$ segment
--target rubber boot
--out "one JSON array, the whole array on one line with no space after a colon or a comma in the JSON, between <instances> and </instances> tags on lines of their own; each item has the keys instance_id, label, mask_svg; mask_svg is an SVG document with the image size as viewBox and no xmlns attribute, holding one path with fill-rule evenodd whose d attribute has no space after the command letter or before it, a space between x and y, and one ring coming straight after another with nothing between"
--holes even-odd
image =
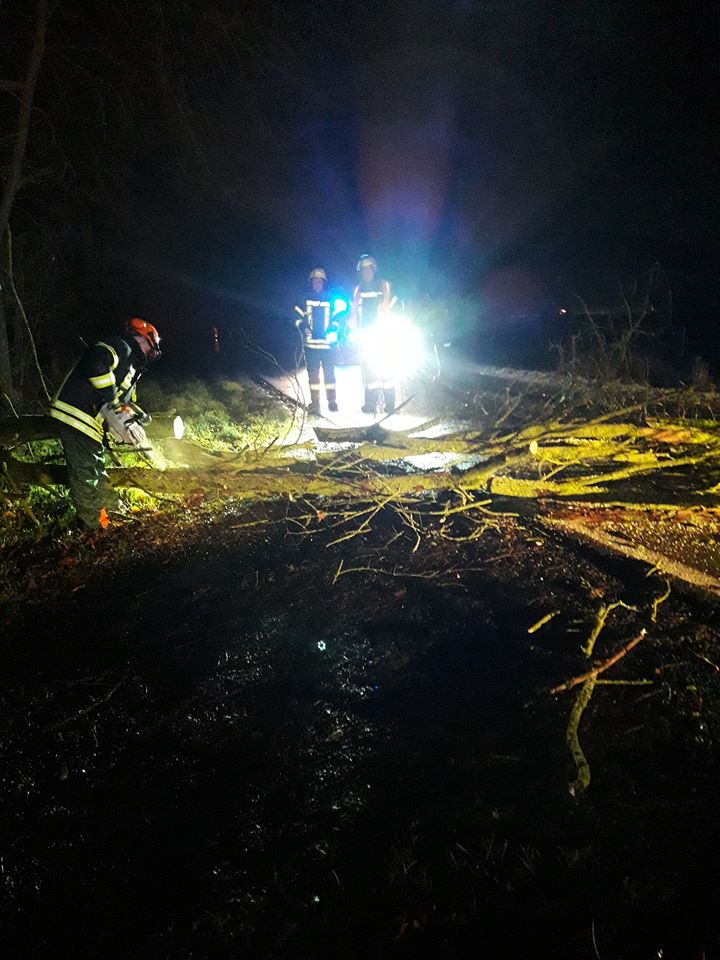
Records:
<instances>
[{"instance_id":1,"label":"rubber boot","mask_svg":"<svg viewBox=\"0 0 720 960\"><path fill-rule=\"evenodd\" d=\"M326 387L326 393L328 405L328 410L331 412L338 412L338 406L336 398L336 391L334 387Z\"/></svg>"},{"instance_id":2,"label":"rubber boot","mask_svg":"<svg viewBox=\"0 0 720 960\"><path fill-rule=\"evenodd\" d=\"M395 411L396 401L396 390L393 386L389 388L385 388L384 392L385 408L385 414L391 414Z\"/></svg>"},{"instance_id":3,"label":"rubber boot","mask_svg":"<svg viewBox=\"0 0 720 960\"><path fill-rule=\"evenodd\" d=\"M370 414L375 414L377 410L378 394L377 388L365 388L365 402L362 408L362 412Z\"/></svg>"}]
</instances>

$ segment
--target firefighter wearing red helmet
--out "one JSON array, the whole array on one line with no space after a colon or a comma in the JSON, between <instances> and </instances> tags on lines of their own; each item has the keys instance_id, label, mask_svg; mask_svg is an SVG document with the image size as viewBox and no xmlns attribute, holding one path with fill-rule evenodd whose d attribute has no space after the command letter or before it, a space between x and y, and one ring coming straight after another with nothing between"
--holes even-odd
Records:
<instances>
[{"instance_id":1,"label":"firefighter wearing red helmet","mask_svg":"<svg viewBox=\"0 0 720 960\"><path fill-rule=\"evenodd\" d=\"M89 346L68 375L51 403L49 415L60 423L60 436L67 466L70 494L81 526L86 529L97 529L107 516L119 508L118 496L109 483L104 461L105 433L110 423L114 434L132 445L140 445L145 437L141 424L150 420L134 403L137 381L149 364L160 356L160 339L157 329L145 320L134 318L127 323L123 336L110 336Z\"/></svg>"}]
</instances>

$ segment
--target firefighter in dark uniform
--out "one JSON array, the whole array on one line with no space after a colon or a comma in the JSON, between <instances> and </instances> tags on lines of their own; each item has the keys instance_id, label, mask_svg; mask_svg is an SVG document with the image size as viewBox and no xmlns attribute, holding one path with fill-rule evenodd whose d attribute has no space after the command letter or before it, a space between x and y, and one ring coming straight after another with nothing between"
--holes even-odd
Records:
<instances>
[{"instance_id":1,"label":"firefighter in dark uniform","mask_svg":"<svg viewBox=\"0 0 720 960\"><path fill-rule=\"evenodd\" d=\"M300 316L296 324L302 333L311 394L309 412L317 415L320 411L320 401L321 393L320 372L322 367L328 410L335 413L338 409L336 393L335 370L338 351L339 327L332 315L332 307L327 288L327 276L324 269L317 267L311 271L308 279L310 287L305 298L303 310L296 308Z\"/></svg>"},{"instance_id":2,"label":"firefighter in dark uniform","mask_svg":"<svg viewBox=\"0 0 720 960\"><path fill-rule=\"evenodd\" d=\"M351 320L354 327L358 332L371 327L376 321L380 310L389 309L391 299L390 284L377 275L377 262L373 257L365 254L358 261L357 268L360 278L353 295ZM371 363L364 359L361 364L364 388L364 403L361 410L366 413L376 413L380 390L384 393L386 413L391 413L395 407L395 384L382 379L381 373Z\"/></svg>"},{"instance_id":3,"label":"firefighter in dark uniform","mask_svg":"<svg viewBox=\"0 0 720 960\"><path fill-rule=\"evenodd\" d=\"M105 419L102 411L104 407L125 418L128 435L132 438L133 422L143 413L125 406L135 399L135 385L150 362L160 356L160 338L155 327L142 319L134 318L128 322L125 334L98 341L88 348L68 375L51 403L49 415L60 422L60 436L67 466L70 493L81 527L92 530L106 524L107 514L119 509L118 497L109 482L105 468L104 455Z\"/></svg>"}]
</instances>

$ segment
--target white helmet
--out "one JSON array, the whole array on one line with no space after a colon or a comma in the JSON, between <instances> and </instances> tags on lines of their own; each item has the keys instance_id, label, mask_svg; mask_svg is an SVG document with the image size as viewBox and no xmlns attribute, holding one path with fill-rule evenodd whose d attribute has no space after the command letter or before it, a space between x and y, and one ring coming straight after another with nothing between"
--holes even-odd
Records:
<instances>
[{"instance_id":1,"label":"white helmet","mask_svg":"<svg viewBox=\"0 0 720 960\"><path fill-rule=\"evenodd\" d=\"M364 267L370 267L377 270L377 263L374 257L367 254L363 254L360 258L357 265L357 272L361 271Z\"/></svg>"},{"instance_id":2,"label":"white helmet","mask_svg":"<svg viewBox=\"0 0 720 960\"><path fill-rule=\"evenodd\" d=\"M327 276L324 268L317 267L312 269L309 275L309 281L312 281L314 279L321 279L327 282Z\"/></svg>"}]
</instances>

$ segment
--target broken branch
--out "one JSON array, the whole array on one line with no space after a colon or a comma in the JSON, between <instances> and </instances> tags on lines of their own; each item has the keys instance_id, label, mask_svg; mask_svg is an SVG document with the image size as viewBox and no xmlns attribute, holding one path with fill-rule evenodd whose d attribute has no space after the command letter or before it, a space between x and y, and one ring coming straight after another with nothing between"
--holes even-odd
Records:
<instances>
[{"instance_id":1,"label":"broken branch","mask_svg":"<svg viewBox=\"0 0 720 960\"><path fill-rule=\"evenodd\" d=\"M648 633L644 627L640 632L611 657L597 665L592 669L582 674L575 676L551 689L549 693L553 695L566 691L592 678L596 678L613 666L643 640Z\"/></svg>"}]
</instances>

